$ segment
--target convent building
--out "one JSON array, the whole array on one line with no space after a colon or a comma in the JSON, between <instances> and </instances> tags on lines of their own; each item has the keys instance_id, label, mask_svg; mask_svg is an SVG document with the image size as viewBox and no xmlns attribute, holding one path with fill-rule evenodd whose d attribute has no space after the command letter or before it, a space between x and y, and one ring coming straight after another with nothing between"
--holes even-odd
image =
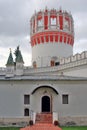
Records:
<instances>
[{"instance_id":1,"label":"convent building","mask_svg":"<svg viewBox=\"0 0 87 130\"><path fill-rule=\"evenodd\" d=\"M58 120L61 125L66 125L72 123L75 125L87 125L87 51L73 55L74 35L74 23L72 15L66 11L64 11L61 9L57 10L53 9L50 10L46 9L35 13L30 20L30 38L31 42L30 42L32 49L32 66L26 67L24 64L22 52L20 50L19 45L15 51L15 60L13 59L13 55L11 50L7 60L6 68L1 68L0 71L0 124L21 124L29 122L31 118L35 123L38 116L41 120L41 115L47 115L52 114L52 122Z\"/></svg>"}]
</instances>

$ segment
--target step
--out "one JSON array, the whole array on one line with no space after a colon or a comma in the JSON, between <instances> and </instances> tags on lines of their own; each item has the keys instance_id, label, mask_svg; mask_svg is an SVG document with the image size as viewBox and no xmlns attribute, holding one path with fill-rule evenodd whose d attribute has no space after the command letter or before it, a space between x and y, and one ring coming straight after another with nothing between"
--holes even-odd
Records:
<instances>
[{"instance_id":1,"label":"step","mask_svg":"<svg viewBox=\"0 0 87 130\"><path fill-rule=\"evenodd\" d=\"M52 114L48 113L37 113L36 116L36 123L52 123Z\"/></svg>"}]
</instances>

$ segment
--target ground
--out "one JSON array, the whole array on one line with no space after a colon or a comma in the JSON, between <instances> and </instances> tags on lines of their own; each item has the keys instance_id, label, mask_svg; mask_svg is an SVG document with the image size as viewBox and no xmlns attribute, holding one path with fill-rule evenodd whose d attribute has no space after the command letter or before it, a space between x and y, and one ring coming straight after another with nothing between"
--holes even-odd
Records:
<instances>
[{"instance_id":1,"label":"ground","mask_svg":"<svg viewBox=\"0 0 87 130\"><path fill-rule=\"evenodd\" d=\"M70 126L68 127L62 127L62 130L87 130L87 126ZM12 127L0 127L0 130L20 130L20 128Z\"/></svg>"}]
</instances>

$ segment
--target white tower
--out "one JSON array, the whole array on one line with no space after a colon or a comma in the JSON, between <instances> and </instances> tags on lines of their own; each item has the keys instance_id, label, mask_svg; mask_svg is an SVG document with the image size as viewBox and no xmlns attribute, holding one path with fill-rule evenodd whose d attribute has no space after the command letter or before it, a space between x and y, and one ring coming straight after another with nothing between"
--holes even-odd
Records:
<instances>
[{"instance_id":1,"label":"white tower","mask_svg":"<svg viewBox=\"0 0 87 130\"><path fill-rule=\"evenodd\" d=\"M74 35L73 19L71 14L67 13L66 11L62 11L61 9L57 11L57 10L54 9L50 10L46 9L43 11L39 11L39 12L34 14L31 19L30 22L31 31L30 32L31 37L32 55L32 61L33 67L41 67L52 66L59 65L60 63L60 59L64 57L68 57L72 55L73 53Z\"/></svg>"}]
</instances>

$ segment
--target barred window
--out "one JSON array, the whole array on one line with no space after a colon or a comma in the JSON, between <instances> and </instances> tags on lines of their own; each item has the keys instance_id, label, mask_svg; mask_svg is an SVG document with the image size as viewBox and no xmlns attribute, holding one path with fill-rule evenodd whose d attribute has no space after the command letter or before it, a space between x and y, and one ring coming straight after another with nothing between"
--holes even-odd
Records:
<instances>
[{"instance_id":1,"label":"barred window","mask_svg":"<svg viewBox=\"0 0 87 130\"><path fill-rule=\"evenodd\" d=\"M30 104L30 95L24 95L24 104Z\"/></svg>"},{"instance_id":2,"label":"barred window","mask_svg":"<svg viewBox=\"0 0 87 130\"><path fill-rule=\"evenodd\" d=\"M70 95L62 95L62 104L68 104L70 102L68 100L69 96Z\"/></svg>"}]
</instances>

